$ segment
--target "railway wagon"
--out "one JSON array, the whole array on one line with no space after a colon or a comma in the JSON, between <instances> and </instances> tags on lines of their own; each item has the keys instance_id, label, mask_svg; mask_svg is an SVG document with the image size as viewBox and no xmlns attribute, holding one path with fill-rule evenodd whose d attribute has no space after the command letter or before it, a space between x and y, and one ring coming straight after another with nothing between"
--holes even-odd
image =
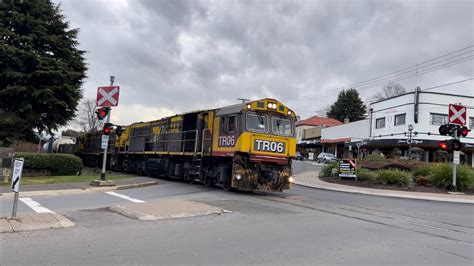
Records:
<instances>
[{"instance_id":1,"label":"railway wagon","mask_svg":"<svg viewBox=\"0 0 474 266\"><path fill-rule=\"evenodd\" d=\"M126 127L120 136L111 133L108 154L108 165L111 169L153 176L168 176L192 182L198 181L208 186L219 186L226 190L233 189L247 191L282 191L289 188L291 179L292 163L296 151L295 126L296 117L293 111L275 99L264 98L259 100L213 109L184 113L154 121L134 123ZM101 159L100 142L100 131L80 138L78 154L85 162L94 163L94 158Z\"/></svg>"}]
</instances>

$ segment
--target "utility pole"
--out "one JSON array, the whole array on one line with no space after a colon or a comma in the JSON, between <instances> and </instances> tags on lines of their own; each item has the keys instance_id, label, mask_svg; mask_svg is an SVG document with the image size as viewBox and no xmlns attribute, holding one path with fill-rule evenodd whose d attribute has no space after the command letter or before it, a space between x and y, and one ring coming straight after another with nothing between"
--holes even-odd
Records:
<instances>
[{"instance_id":1,"label":"utility pole","mask_svg":"<svg viewBox=\"0 0 474 266\"><path fill-rule=\"evenodd\" d=\"M454 157L455 157L455 154L459 151L453 151L453 160L452 183L452 192L456 192L457 191L456 182L457 168L457 164ZM458 129L454 130L454 136L453 136L455 140L458 140L458 134L457 130Z\"/></svg>"}]
</instances>

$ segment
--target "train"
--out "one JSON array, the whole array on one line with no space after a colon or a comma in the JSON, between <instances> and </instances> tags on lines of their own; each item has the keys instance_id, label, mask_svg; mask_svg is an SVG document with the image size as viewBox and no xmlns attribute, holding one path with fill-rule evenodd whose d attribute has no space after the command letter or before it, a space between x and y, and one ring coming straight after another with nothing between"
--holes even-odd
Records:
<instances>
[{"instance_id":1,"label":"train","mask_svg":"<svg viewBox=\"0 0 474 266\"><path fill-rule=\"evenodd\" d=\"M214 109L203 110L179 114L173 116L146 122L139 122L123 127L121 132L112 131L109 136L107 167L113 170L152 176L166 176L192 182L200 182L207 186L217 186L227 190L272 192L289 189L292 181L292 160L295 156L296 150L295 128L296 114L289 108L275 99L265 98ZM74 153L82 159L85 165L92 166L101 165L103 153L101 146L102 131L85 133L77 139Z\"/></svg>"}]
</instances>

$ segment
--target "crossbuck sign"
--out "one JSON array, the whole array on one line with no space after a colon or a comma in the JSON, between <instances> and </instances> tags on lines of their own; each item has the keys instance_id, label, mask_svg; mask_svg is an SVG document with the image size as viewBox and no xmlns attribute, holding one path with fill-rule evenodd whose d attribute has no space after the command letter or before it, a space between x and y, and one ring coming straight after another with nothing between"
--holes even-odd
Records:
<instances>
[{"instance_id":1,"label":"crossbuck sign","mask_svg":"<svg viewBox=\"0 0 474 266\"><path fill-rule=\"evenodd\" d=\"M448 121L450 124L454 124L463 126L466 124L467 112L466 107L461 105L451 104L449 106L448 117Z\"/></svg>"},{"instance_id":2,"label":"crossbuck sign","mask_svg":"<svg viewBox=\"0 0 474 266\"><path fill-rule=\"evenodd\" d=\"M105 86L103 87L98 87L96 105L99 107L104 107L117 106L118 104L120 87L118 86Z\"/></svg>"}]
</instances>

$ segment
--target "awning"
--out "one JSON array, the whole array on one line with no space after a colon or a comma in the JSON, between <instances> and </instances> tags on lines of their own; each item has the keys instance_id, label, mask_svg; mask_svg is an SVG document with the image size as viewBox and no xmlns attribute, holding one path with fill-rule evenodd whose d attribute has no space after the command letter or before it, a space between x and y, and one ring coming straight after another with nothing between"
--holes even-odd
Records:
<instances>
[{"instance_id":1,"label":"awning","mask_svg":"<svg viewBox=\"0 0 474 266\"><path fill-rule=\"evenodd\" d=\"M321 143L345 143L351 141L351 138L341 138L339 139L327 139L321 140Z\"/></svg>"}]
</instances>

